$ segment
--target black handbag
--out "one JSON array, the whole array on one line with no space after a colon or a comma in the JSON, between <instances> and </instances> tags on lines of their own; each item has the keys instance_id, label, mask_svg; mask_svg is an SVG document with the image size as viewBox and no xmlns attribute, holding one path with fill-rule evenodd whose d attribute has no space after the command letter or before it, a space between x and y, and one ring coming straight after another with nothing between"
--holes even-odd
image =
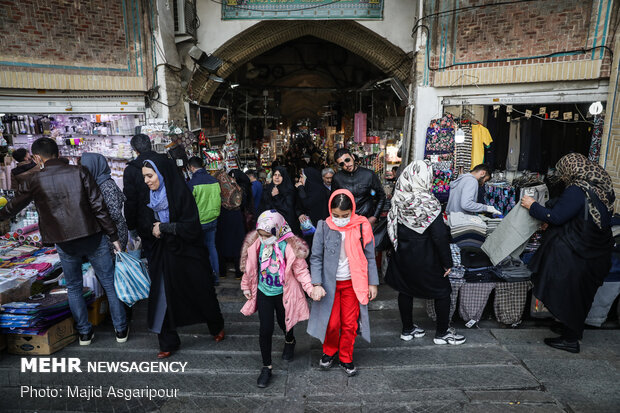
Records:
<instances>
[{"instance_id":1,"label":"black handbag","mask_svg":"<svg viewBox=\"0 0 620 413\"><path fill-rule=\"evenodd\" d=\"M392 244L389 238L389 235L387 229L388 222L387 218L382 218L384 219L379 219L373 228L373 233L375 240L375 251L385 251L389 250L393 248Z\"/></svg>"}]
</instances>

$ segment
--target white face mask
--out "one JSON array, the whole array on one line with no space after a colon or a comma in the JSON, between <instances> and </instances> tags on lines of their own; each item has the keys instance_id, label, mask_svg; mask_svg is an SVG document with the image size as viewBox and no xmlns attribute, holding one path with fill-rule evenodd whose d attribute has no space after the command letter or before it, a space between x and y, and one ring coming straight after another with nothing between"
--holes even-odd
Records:
<instances>
[{"instance_id":1,"label":"white face mask","mask_svg":"<svg viewBox=\"0 0 620 413\"><path fill-rule=\"evenodd\" d=\"M271 245L275 244L276 240L277 240L275 236L271 236L271 237L264 239L266 238L261 238L261 242L265 245Z\"/></svg>"},{"instance_id":2,"label":"white face mask","mask_svg":"<svg viewBox=\"0 0 620 413\"><path fill-rule=\"evenodd\" d=\"M344 218L338 218L332 217L332 220L335 225L339 227L343 227L347 225L350 221L350 217Z\"/></svg>"}]
</instances>

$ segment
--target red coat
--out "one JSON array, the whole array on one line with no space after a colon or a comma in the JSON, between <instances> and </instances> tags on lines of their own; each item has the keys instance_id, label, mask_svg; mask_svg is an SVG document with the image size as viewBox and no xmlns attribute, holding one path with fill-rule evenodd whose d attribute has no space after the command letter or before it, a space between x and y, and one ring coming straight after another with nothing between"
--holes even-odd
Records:
<instances>
[{"instance_id":1,"label":"red coat","mask_svg":"<svg viewBox=\"0 0 620 413\"><path fill-rule=\"evenodd\" d=\"M288 331L301 321L309 319L309 309L304 291L310 295L313 288L310 273L305 260L309 253L308 245L301 239L295 236L286 240L285 258L286 264L283 288L283 300L285 311L286 330ZM243 307L241 311L244 315L249 316L256 312L256 300L258 288L258 257L260 249L260 240L257 232L253 231L246 236L242 249L240 267L244 274L241 283L241 290L251 290L252 297Z\"/></svg>"}]
</instances>

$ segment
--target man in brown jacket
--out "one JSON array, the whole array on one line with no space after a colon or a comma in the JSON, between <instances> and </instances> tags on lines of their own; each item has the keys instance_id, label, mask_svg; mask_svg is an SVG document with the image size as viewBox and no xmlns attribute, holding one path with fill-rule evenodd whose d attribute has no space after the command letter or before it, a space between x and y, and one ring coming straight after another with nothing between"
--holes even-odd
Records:
<instances>
[{"instance_id":1,"label":"man in brown jacket","mask_svg":"<svg viewBox=\"0 0 620 413\"><path fill-rule=\"evenodd\" d=\"M39 171L29 152L24 148L19 148L12 153L12 157L18 162L17 166L11 170L11 190L17 190L20 183L27 179L31 175Z\"/></svg>"},{"instance_id":2,"label":"man in brown jacket","mask_svg":"<svg viewBox=\"0 0 620 413\"><path fill-rule=\"evenodd\" d=\"M106 293L118 343L127 341L128 333L125 311L115 292L114 283L114 260L108 246L106 235L119 252L120 248L116 227L110 216L101 193L94 179L86 169L68 164L67 160L58 158L58 147L55 141L49 138L40 138L33 143L31 149L36 166L41 170L22 183L16 195L0 212L0 221L15 215L33 200L39 215L39 227L43 243L47 245L55 244L61 261L68 291L68 301L79 332L80 345L89 345L94 335L92 326L88 320L86 304L82 294L83 285L82 268L83 257L87 257L94 269Z\"/></svg>"}]
</instances>

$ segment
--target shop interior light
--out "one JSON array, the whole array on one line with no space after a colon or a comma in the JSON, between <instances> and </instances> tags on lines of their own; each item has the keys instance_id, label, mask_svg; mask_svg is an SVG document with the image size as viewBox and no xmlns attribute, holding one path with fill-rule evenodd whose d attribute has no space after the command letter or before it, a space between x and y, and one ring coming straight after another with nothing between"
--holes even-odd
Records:
<instances>
[{"instance_id":1,"label":"shop interior light","mask_svg":"<svg viewBox=\"0 0 620 413\"><path fill-rule=\"evenodd\" d=\"M455 143L463 143L465 140L465 134L463 130L459 127L456 131L455 134L454 139L455 137Z\"/></svg>"},{"instance_id":2,"label":"shop interior light","mask_svg":"<svg viewBox=\"0 0 620 413\"><path fill-rule=\"evenodd\" d=\"M598 115L602 113L603 109L602 103L599 101L591 104L589 108L589 113L593 115Z\"/></svg>"}]
</instances>

